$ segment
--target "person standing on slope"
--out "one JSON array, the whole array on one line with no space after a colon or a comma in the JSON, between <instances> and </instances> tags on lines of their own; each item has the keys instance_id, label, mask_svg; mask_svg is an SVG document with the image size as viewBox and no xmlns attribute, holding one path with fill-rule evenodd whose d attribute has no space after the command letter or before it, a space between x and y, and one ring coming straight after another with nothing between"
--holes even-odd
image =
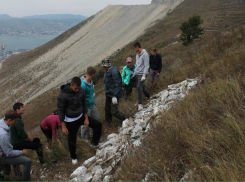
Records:
<instances>
[{"instance_id":1,"label":"person standing on slope","mask_svg":"<svg viewBox=\"0 0 245 182\"><path fill-rule=\"evenodd\" d=\"M157 49L153 49L151 50L150 61L150 67L149 72L150 76L151 86L153 86L157 85L162 68L162 60L161 56L157 53Z\"/></svg>"},{"instance_id":2,"label":"person standing on slope","mask_svg":"<svg viewBox=\"0 0 245 182\"><path fill-rule=\"evenodd\" d=\"M92 80L96 73L96 69L92 67L89 67L88 66L86 75L85 75L81 78L81 82L82 82L81 86L84 90L85 91L85 95L86 103L88 111L88 116L89 116L93 118L98 121L100 121L100 117L98 111L98 110L95 104L95 96L94 89L93 80ZM88 127L87 127L84 125L82 125L81 130L81 137L86 140L88 139L87 133ZM90 129L90 135L91 139L93 135L93 131L91 127Z\"/></svg>"},{"instance_id":3,"label":"person standing on slope","mask_svg":"<svg viewBox=\"0 0 245 182\"><path fill-rule=\"evenodd\" d=\"M127 65L123 67L122 73L121 77L122 75L122 80L123 84L126 94L125 93L125 97L127 100L130 95L131 95L133 87L135 87L135 81L134 77L132 80L132 77L134 73L136 66L137 65L134 65L131 57L128 57L126 60Z\"/></svg>"},{"instance_id":4,"label":"person standing on slope","mask_svg":"<svg viewBox=\"0 0 245 182\"><path fill-rule=\"evenodd\" d=\"M117 67L111 66L111 62L107 59L106 59L102 61L102 65L101 66L103 67L105 71L103 83L104 83L105 89L106 100L105 105L105 118L108 125L110 124L112 120L112 116L116 117L117 118L122 121L123 121L127 118L126 117L123 113L119 112L119 99L123 96L122 81L121 75Z\"/></svg>"},{"instance_id":5,"label":"person standing on slope","mask_svg":"<svg viewBox=\"0 0 245 182\"><path fill-rule=\"evenodd\" d=\"M9 175L11 171L11 165L20 166L18 165L23 165L22 174L23 180L28 181L30 181L30 179L31 159L27 158L28 154L29 153L25 150L14 150L13 147L10 142L10 128L8 127L13 127L16 123L16 122L19 117L19 115L14 111L11 110L5 113L5 118L0 120L0 152L2 155L2 159L1 159L3 167L3 171L4 175Z\"/></svg>"},{"instance_id":6,"label":"person standing on slope","mask_svg":"<svg viewBox=\"0 0 245 182\"><path fill-rule=\"evenodd\" d=\"M81 81L79 77L74 77L71 81L71 83L61 86L61 92L58 97L57 106L58 113L60 122L61 121L63 135L64 134L68 136L68 145L73 165L78 163L76 151L76 142L78 129L82 125L88 126L93 129L93 135L91 145L98 146L100 140L102 128L102 123L88 116L84 89L81 86Z\"/></svg>"},{"instance_id":7,"label":"person standing on slope","mask_svg":"<svg viewBox=\"0 0 245 182\"><path fill-rule=\"evenodd\" d=\"M135 42L133 46L136 53L137 51L136 58L136 66L134 74L131 79L135 78L136 80L137 89L138 93L138 110L142 110L143 108L143 89L145 94L148 98L149 100L150 96L144 88L144 84L146 77L148 73L149 67L149 56L146 50L141 48L141 44L138 42Z\"/></svg>"}]
</instances>

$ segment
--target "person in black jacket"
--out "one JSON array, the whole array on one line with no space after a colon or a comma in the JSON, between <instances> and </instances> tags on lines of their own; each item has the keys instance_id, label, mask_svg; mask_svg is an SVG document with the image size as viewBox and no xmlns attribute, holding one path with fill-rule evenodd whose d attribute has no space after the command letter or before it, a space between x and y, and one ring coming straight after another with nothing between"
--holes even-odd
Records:
<instances>
[{"instance_id":1,"label":"person in black jacket","mask_svg":"<svg viewBox=\"0 0 245 182\"><path fill-rule=\"evenodd\" d=\"M149 72L150 76L151 86L157 85L162 68L162 60L161 56L157 53L157 49L153 49L151 50L150 61L150 65Z\"/></svg>"},{"instance_id":2,"label":"person in black jacket","mask_svg":"<svg viewBox=\"0 0 245 182\"><path fill-rule=\"evenodd\" d=\"M102 128L102 123L92 118L87 115L87 110L85 96L85 92L81 85L81 81L79 77L74 77L71 81L71 83L61 86L61 92L58 97L57 108L60 122L61 120L63 134L68 135L68 145L73 164L77 164L76 145L76 141L78 129L82 125L88 126L94 130L93 135L91 145L98 146L100 140Z\"/></svg>"},{"instance_id":3,"label":"person in black jacket","mask_svg":"<svg viewBox=\"0 0 245 182\"><path fill-rule=\"evenodd\" d=\"M122 121L126 120L126 116L118 110L119 104L119 100L123 95L122 80L121 75L117 67L111 66L111 64L109 60L107 59L102 61L102 65L101 66L105 69L104 80L103 82L105 87L106 100L105 107L105 117L107 124L110 124L112 120L112 115Z\"/></svg>"}]
</instances>

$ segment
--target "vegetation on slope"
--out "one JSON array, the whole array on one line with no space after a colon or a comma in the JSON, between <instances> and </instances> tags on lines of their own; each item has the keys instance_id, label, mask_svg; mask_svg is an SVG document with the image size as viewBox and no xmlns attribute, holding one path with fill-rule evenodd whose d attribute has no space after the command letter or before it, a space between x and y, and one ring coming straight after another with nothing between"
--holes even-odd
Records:
<instances>
[{"instance_id":1,"label":"vegetation on slope","mask_svg":"<svg viewBox=\"0 0 245 182\"><path fill-rule=\"evenodd\" d=\"M234 30L238 25L240 26L245 17L243 1L214 0L185 0L163 20L159 21L156 25L148 29L145 34L137 39L149 53L151 48L157 48L163 59L163 70L160 83L156 89L147 88L153 94L165 89L167 85L180 82L187 78L192 78L201 76L202 84L177 106L164 115L160 125L156 126L148 136L141 148L132 153L123 163L118 179L125 180L142 180L149 171L153 174L150 180L179 180L189 169L196 170L195 173L199 175L195 180L229 180L242 179L242 175L235 175L242 172L243 162L243 147L242 143L244 108L243 100L244 82L244 64L242 60L244 60L244 29ZM56 98L59 92L59 88L54 88L34 100L27 105L27 112L24 118L26 128L32 136L36 136L41 121L56 108ZM192 15L199 15L204 21L203 27L205 28L204 37L186 48L179 42L179 36L181 32L178 27ZM131 43L111 57L113 64L119 67L125 64L125 58L129 56L136 57ZM103 124L104 122L104 93L102 81L98 76L96 87L96 102ZM135 112L136 93L134 92L130 100L121 102L121 110L130 116ZM103 140L109 133L116 132L121 124L115 119L111 126L103 126ZM63 167L66 163L72 170L78 166L69 166L69 157L57 156L57 163L49 163L48 168L53 169L58 163ZM94 154L86 143L79 143L87 152L80 150L78 154L80 156L79 165L87 156ZM40 168L38 164L34 163L34 170L38 172ZM53 179L54 175L49 176L44 180ZM66 147L66 141L64 137L62 144ZM65 154L68 154L67 148L63 148ZM69 176L70 170L63 175ZM46 155L49 161L53 157ZM102 73L99 67L98 72ZM42 141L46 141L43 136Z\"/></svg>"},{"instance_id":2,"label":"vegetation on slope","mask_svg":"<svg viewBox=\"0 0 245 182\"><path fill-rule=\"evenodd\" d=\"M155 124L153 128L145 138L141 147L131 152L122 164L122 169L119 173L118 179L138 181L144 179L146 174L150 173L150 180L155 181L175 181L179 180L190 170L194 171L194 176L188 180L201 181L236 181L244 180L245 156L245 125L244 121L245 115L245 81L244 77L245 73L245 54L244 50L245 46L245 31L243 27L230 35L221 35L205 46L193 53L193 59L190 65L189 71L193 71L197 68L203 73L202 78L202 82L199 87L192 91L190 95L169 111L163 114L160 122Z\"/></svg>"}]
</instances>

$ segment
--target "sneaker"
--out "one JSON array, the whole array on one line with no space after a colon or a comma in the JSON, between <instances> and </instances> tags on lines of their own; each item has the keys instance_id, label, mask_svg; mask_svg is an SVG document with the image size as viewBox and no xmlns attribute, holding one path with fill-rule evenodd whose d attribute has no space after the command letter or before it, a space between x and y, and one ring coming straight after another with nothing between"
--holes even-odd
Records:
<instances>
[{"instance_id":1,"label":"sneaker","mask_svg":"<svg viewBox=\"0 0 245 182\"><path fill-rule=\"evenodd\" d=\"M139 111L143 109L143 105L142 104L138 104L138 111Z\"/></svg>"},{"instance_id":2,"label":"sneaker","mask_svg":"<svg viewBox=\"0 0 245 182\"><path fill-rule=\"evenodd\" d=\"M78 162L78 160L76 159L72 159L72 164L76 165Z\"/></svg>"}]
</instances>

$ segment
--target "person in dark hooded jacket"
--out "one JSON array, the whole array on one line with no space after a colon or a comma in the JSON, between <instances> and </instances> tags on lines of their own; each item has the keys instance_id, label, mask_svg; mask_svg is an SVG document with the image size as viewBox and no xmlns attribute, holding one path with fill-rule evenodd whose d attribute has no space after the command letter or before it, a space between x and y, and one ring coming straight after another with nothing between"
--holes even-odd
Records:
<instances>
[{"instance_id":1,"label":"person in dark hooded jacket","mask_svg":"<svg viewBox=\"0 0 245 182\"><path fill-rule=\"evenodd\" d=\"M70 81L72 82L62 86L61 87L61 92L58 97L57 106L58 113L59 117L60 122L61 120L62 130L63 134L68 135L68 143L71 159L72 157L72 162L73 164L77 164L76 146L76 142L77 134L79 127L82 125L88 126L94 130L93 135L91 143L93 146L97 146L99 143L101 135L102 127L102 123L88 116L87 111L85 96L85 93L83 88L81 88L81 82L80 78L76 77L75 77Z\"/></svg>"},{"instance_id":2,"label":"person in dark hooded jacket","mask_svg":"<svg viewBox=\"0 0 245 182\"><path fill-rule=\"evenodd\" d=\"M119 104L119 99L123 96L122 81L121 75L117 67L111 66L111 64L109 60L107 59L102 61L102 65L101 65L104 69L105 70L104 79L103 84L104 82L106 98L105 109L105 117L107 124L110 124L112 120L112 116L116 117L117 118L122 121L126 120L126 116L118 110Z\"/></svg>"}]
</instances>

